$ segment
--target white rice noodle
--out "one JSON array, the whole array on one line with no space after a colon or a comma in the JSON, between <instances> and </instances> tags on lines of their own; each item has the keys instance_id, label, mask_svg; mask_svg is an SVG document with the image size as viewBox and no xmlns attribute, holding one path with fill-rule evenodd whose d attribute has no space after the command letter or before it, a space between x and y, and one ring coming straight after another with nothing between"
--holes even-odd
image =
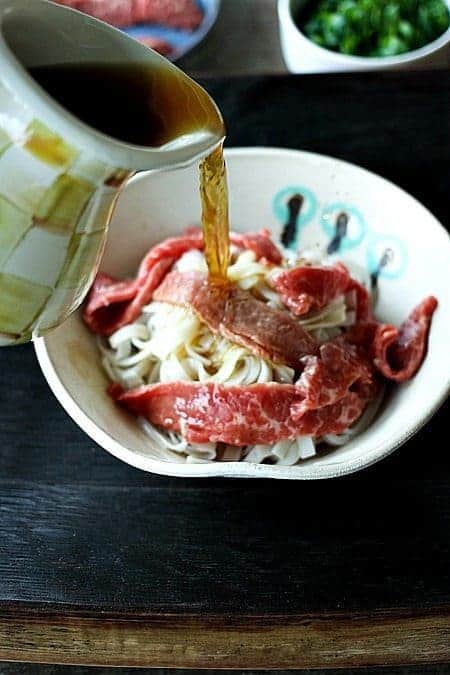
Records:
<instances>
[{"instance_id":1,"label":"white rice noodle","mask_svg":"<svg viewBox=\"0 0 450 675\"><path fill-rule=\"evenodd\" d=\"M255 445L250 448L244 458L244 461L252 463L267 463L290 466L297 464L300 460L304 460L312 457L316 454L315 443L311 437L306 436L302 436L292 440L280 441L272 445Z\"/></svg>"},{"instance_id":2,"label":"white rice noodle","mask_svg":"<svg viewBox=\"0 0 450 675\"><path fill-rule=\"evenodd\" d=\"M217 452L215 443L199 444L194 446L183 440L179 434L156 427L143 418L139 418L140 426L152 442L152 446L161 454L161 459L168 459L165 453L170 452L170 461L175 461L182 462L189 458L193 461L211 461L216 459Z\"/></svg>"}]
</instances>

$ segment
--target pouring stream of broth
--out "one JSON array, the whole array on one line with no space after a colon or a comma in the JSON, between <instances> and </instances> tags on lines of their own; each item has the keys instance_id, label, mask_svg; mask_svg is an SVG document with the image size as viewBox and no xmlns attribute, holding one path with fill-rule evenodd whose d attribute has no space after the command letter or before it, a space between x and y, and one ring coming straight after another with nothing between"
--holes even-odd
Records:
<instances>
[{"instance_id":1,"label":"pouring stream of broth","mask_svg":"<svg viewBox=\"0 0 450 675\"><path fill-rule=\"evenodd\" d=\"M30 68L30 73L39 84L65 108L85 123L106 134L124 142L142 146L159 147L188 135L208 131L222 139L225 134L225 128L219 112L206 92L195 83L175 68L156 68L138 64L125 65L89 64L65 64ZM226 281L229 255L228 191L222 141L200 164L200 192L202 208L202 223L206 257L210 281L217 283Z\"/></svg>"},{"instance_id":2,"label":"pouring stream of broth","mask_svg":"<svg viewBox=\"0 0 450 675\"><path fill-rule=\"evenodd\" d=\"M227 278L227 273L230 256L228 202L228 192L226 166L223 154L223 145L222 143L200 163L200 190L202 209L202 222L205 256L208 267L210 281L216 283L226 282Z\"/></svg>"}]
</instances>

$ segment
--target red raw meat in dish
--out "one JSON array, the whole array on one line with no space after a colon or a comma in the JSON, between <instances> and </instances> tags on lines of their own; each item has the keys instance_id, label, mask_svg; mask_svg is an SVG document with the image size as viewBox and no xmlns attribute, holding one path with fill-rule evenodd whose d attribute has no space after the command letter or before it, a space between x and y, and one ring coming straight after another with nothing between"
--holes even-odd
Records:
<instances>
[{"instance_id":1,"label":"red raw meat in dish","mask_svg":"<svg viewBox=\"0 0 450 675\"><path fill-rule=\"evenodd\" d=\"M386 378L398 382L402 382L411 378L418 370L424 358L427 345L428 335L432 317L438 305L436 298L429 296L414 309L399 329L390 325L378 325L375 332L372 349L375 365Z\"/></svg>"},{"instance_id":2,"label":"red raw meat in dish","mask_svg":"<svg viewBox=\"0 0 450 675\"><path fill-rule=\"evenodd\" d=\"M342 433L362 414L367 402L351 392L334 404L313 410L308 410L300 415L297 408L302 399L301 391L294 385L272 383L241 386L219 385L210 383L174 382L146 386L126 392L117 385L112 385L109 390L112 397L129 411L167 429L180 432L186 440L193 443L222 442L234 445L268 444L287 439L293 439L301 435L320 436L327 433Z\"/></svg>"},{"instance_id":3,"label":"red raw meat in dish","mask_svg":"<svg viewBox=\"0 0 450 675\"><path fill-rule=\"evenodd\" d=\"M330 344L322 345L318 355L305 357L305 370L296 385L274 383L247 385L224 385L178 382L148 385L126 392L117 384L111 385L109 392L114 399L132 413L144 417L150 422L181 433L185 439L193 443L220 442L236 445L266 444L303 435L320 436L329 433L340 433L349 427L363 412L369 400L378 394L379 384L368 361L360 358L355 348L349 345Z\"/></svg>"},{"instance_id":4,"label":"red raw meat in dish","mask_svg":"<svg viewBox=\"0 0 450 675\"><path fill-rule=\"evenodd\" d=\"M257 259L264 263L277 265L281 264L283 259L280 251L271 239L271 234L268 229L264 228L258 232L244 233L230 232L230 240L232 244L239 248L250 250L254 252ZM202 238L202 230L197 226L191 226L184 229L184 234L192 236L195 235Z\"/></svg>"},{"instance_id":5,"label":"red raw meat in dish","mask_svg":"<svg viewBox=\"0 0 450 675\"><path fill-rule=\"evenodd\" d=\"M368 292L360 283L351 278L347 269L343 264L339 263L332 267L304 265L290 269L277 271L271 278L271 285L279 293L281 301L297 316L301 316L310 312L321 310L338 296L354 292L356 296L356 311L358 320L367 320L370 314L370 301Z\"/></svg>"},{"instance_id":6,"label":"red raw meat in dish","mask_svg":"<svg viewBox=\"0 0 450 675\"><path fill-rule=\"evenodd\" d=\"M185 306L190 306L201 319L213 332L218 333L233 342L244 346L261 357L270 359L274 362L287 364L297 370L301 366L300 360L303 356L315 353L317 349L316 342L289 312L272 308L246 291L233 284L217 285L209 284L206 277L200 273L194 272L183 273L174 271L168 274L156 290L153 297L156 301Z\"/></svg>"},{"instance_id":7,"label":"red raw meat in dish","mask_svg":"<svg viewBox=\"0 0 450 675\"><path fill-rule=\"evenodd\" d=\"M93 332L105 335L110 335L122 326L132 322L138 317L142 309L152 298L154 290L158 287L165 275L176 260L189 250L203 248L203 242L199 233L185 236L168 239L151 249L140 265L136 279L128 281L116 281L107 275L99 274L90 292L83 314L84 320Z\"/></svg>"},{"instance_id":8,"label":"red raw meat in dish","mask_svg":"<svg viewBox=\"0 0 450 675\"><path fill-rule=\"evenodd\" d=\"M133 0L133 7L134 23L157 23L176 28L192 31L196 29L201 23L203 19L203 14L199 6L195 0Z\"/></svg>"},{"instance_id":9,"label":"red raw meat in dish","mask_svg":"<svg viewBox=\"0 0 450 675\"><path fill-rule=\"evenodd\" d=\"M188 250L203 250L203 237L198 227L187 229L184 236L169 239L151 249L140 265L136 279L127 281L117 281L100 272L91 290L84 308L83 316L86 323L93 332L104 335L110 335L122 326L132 322L138 317L142 309L152 298L153 293L173 264ZM258 259L276 263L281 261L281 254L271 240L267 229L257 233L246 235L231 233L230 238L234 245L252 250Z\"/></svg>"},{"instance_id":10,"label":"red raw meat in dish","mask_svg":"<svg viewBox=\"0 0 450 675\"><path fill-rule=\"evenodd\" d=\"M320 310L336 298L346 292L350 279L347 269L339 264L333 267L318 267L306 265L276 272L271 279L271 285L278 292L283 303L295 314L300 316L312 311Z\"/></svg>"},{"instance_id":11,"label":"red raw meat in dish","mask_svg":"<svg viewBox=\"0 0 450 675\"><path fill-rule=\"evenodd\" d=\"M282 255L271 239L269 230L264 229L257 233L248 233L244 234L236 233L231 233L231 242L241 248L250 250L254 252L257 259L263 262L278 265L282 263Z\"/></svg>"},{"instance_id":12,"label":"red raw meat in dish","mask_svg":"<svg viewBox=\"0 0 450 675\"><path fill-rule=\"evenodd\" d=\"M344 339L370 355L376 368L385 378L399 383L411 379L418 371L425 356L432 317L438 305L437 299L433 296L429 296L417 306L399 328L392 325L379 323L373 320L358 323L345 332Z\"/></svg>"},{"instance_id":13,"label":"red raw meat in dish","mask_svg":"<svg viewBox=\"0 0 450 675\"><path fill-rule=\"evenodd\" d=\"M304 369L297 383L297 388L303 393L304 398L297 408L299 415L308 410L330 405L344 398L351 390L357 392L365 399L375 397L379 387L379 383L374 373L374 369L370 361L357 351L355 347L344 343L329 342L322 345L318 356L308 356L303 359Z\"/></svg>"},{"instance_id":14,"label":"red raw meat in dish","mask_svg":"<svg viewBox=\"0 0 450 675\"><path fill-rule=\"evenodd\" d=\"M128 26L134 24L133 13L133 5L132 0L56 0L61 4L65 5L82 12L86 14L115 26Z\"/></svg>"},{"instance_id":15,"label":"red raw meat in dish","mask_svg":"<svg viewBox=\"0 0 450 675\"><path fill-rule=\"evenodd\" d=\"M339 263L332 267L305 266L273 272L272 283L287 307L282 310L275 309L234 284L211 285L203 273L172 271L173 264L188 250L203 250L202 234L198 228L189 228L183 236L169 239L151 249L142 262L135 280L117 281L102 272L98 275L84 309L84 319L93 332L108 335L138 318L144 306L151 300L190 307L211 330L273 362L287 364L295 369L298 379L295 384L268 383L239 385L192 382L176 382L153 384L125 391L115 383L109 389L110 395L130 412L145 417L149 422L180 433L190 443L220 442L235 445L269 444L305 435L315 437L343 432L360 417L369 402L378 396L383 377L398 382L410 379L418 370L425 355L430 324L438 301L431 295L414 309L400 328L376 322L372 315L368 291ZM356 324L343 330L338 337L319 346L310 334L300 325L297 316L321 309L342 294L356 311ZM231 234L231 242L242 249L252 250L258 259L270 265L278 265L282 262L281 253L270 239L269 233L264 230L256 234Z\"/></svg>"},{"instance_id":16,"label":"red raw meat in dish","mask_svg":"<svg viewBox=\"0 0 450 675\"><path fill-rule=\"evenodd\" d=\"M191 31L195 30L202 23L203 13L195 0L56 0L61 4L71 7L115 26L124 27L139 23L156 23L175 28Z\"/></svg>"}]
</instances>

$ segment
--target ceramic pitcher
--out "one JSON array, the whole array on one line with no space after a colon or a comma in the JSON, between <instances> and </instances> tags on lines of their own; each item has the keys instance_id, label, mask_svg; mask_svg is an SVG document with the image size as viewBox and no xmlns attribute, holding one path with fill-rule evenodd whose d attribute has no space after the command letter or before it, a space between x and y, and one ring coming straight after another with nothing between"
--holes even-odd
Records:
<instances>
[{"instance_id":1,"label":"ceramic pitcher","mask_svg":"<svg viewBox=\"0 0 450 675\"><path fill-rule=\"evenodd\" d=\"M215 107L218 122L215 128L185 136L159 148L128 145L86 125L63 108L42 89L28 72L28 68L57 64L83 63L110 64L143 63L171 69L176 68L159 55L105 24L80 13L44 0L0 0L0 345L18 344L36 337L57 326L80 305L93 280L103 251L107 228L118 193L130 175L139 170L157 170L180 166L200 158L220 142L223 128L220 114L207 94L197 86L202 103ZM188 78L178 70L180 86L186 86Z\"/></svg>"}]
</instances>

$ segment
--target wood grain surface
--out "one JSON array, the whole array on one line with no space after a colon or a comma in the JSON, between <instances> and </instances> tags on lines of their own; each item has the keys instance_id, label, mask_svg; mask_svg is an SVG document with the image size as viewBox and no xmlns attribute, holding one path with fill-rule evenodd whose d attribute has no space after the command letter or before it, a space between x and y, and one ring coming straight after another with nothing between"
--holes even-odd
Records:
<instances>
[{"instance_id":1,"label":"wood grain surface","mask_svg":"<svg viewBox=\"0 0 450 675\"><path fill-rule=\"evenodd\" d=\"M382 463L348 478L316 483L261 481L172 479L144 474L117 461L90 441L61 410L41 375L31 346L0 350L0 659L67 663L165 667L256 668L344 667L450 662L450 471L445 436L448 426L448 405L414 438ZM445 224L449 225L450 73L399 74L267 78L209 81L207 85L224 112L230 131L228 145L278 145L322 152L353 161L391 178L423 201Z\"/></svg>"},{"instance_id":2,"label":"wood grain surface","mask_svg":"<svg viewBox=\"0 0 450 675\"><path fill-rule=\"evenodd\" d=\"M243 617L237 620L224 617L170 616L121 618L104 616L95 618L77 615L34 615L28 612L21 618L18 610L9 615L5 612L0 619L0 659L50 663L58 653L61 663L101 666L140 666L178 668L220 668L224 663L230 668L294 668L349 667L363 663L368 665L422 663L450 660L450 636L449 621L450 611L441 610L440 616L415 613L412 617L404 612L382 613L368 617L344 614L315 616Z\"/></svg>"}]
</instances>

